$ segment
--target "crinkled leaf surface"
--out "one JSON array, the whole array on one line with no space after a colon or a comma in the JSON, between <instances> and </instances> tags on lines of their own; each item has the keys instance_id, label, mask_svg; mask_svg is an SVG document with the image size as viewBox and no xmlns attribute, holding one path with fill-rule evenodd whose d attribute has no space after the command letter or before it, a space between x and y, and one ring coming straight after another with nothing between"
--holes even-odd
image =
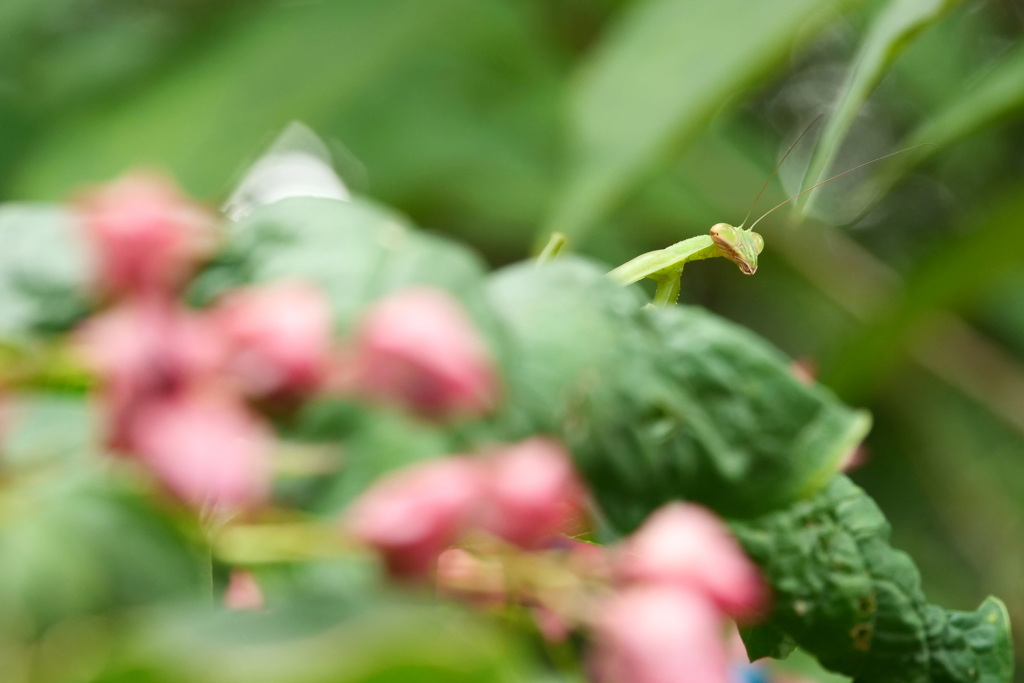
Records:
<instances>
[{"instance_id":1,"label":"crinkled leaf surface","mask_svg":"<svg viewBox=\"0 0 1024 683\"><path fill-rule=\"evenodd\" d=\"M657 355L653 360L664 381L661 393L666 415L674 415L673 431L663 439L664 461L673 462L692 452L700 464L695 476L667 465L657 476L671 489L687 491L690 497L713 506L719 492L738 491L716 506L725 514L749 514L776 507L819 490L831 477L841 459L865 437L871 420L865 412L848 409L822 386L805 384L794 376L788 359L758 336L696 306L647 309Z\"/></svg>"},{"instance_id":2,"label":"crinkled leaf surface","mask_svg":"<svg viewBox=\"0 0 1024 683\"><path fill-rule=\"evenodd\" d=\"M871 498L840 474L818 496L752 521L734 523L733 528L751 556L760 564L774 590L774 605L768 626L790 636L798 645L818 657L824 666L853 677L859 683L962 683L969 681L1009 683L1014 670L1008 617L1001 601L990 597L974 612L948 611L927 602L920 585L920 575L909 556L889 546L889 524ZM762 629L750 656L770 654Z\"/></svg>"},{"instance_id":3,"label":"crinkled leaf surface","mask_svg":"<svg viewBox=\"0 0 1024 683\"><path fill-rule=\"evenodd\" d=\"M752 516L786 505L801 497L811 495L830 478L840 458L864 436L869 422L865 414L848 409L823 389L802 384L794 378L784 357L754 335L696 307L642 310L636 292L615 287L599 267L586 261L565 259L541 268L523 264L496 274L487 291L511 337L510 398L505 417L508 429L557 433L568 442L610 522L622 532L636 527L657 506L680 497L699 501L728 516Z\"/></svg>"}]
</instances>

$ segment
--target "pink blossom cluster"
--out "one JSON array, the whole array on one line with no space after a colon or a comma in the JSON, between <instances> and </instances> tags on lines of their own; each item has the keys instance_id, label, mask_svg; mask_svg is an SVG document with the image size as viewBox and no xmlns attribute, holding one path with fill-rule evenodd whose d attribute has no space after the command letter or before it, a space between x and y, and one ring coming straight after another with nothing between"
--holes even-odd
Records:
<instances>
[{"instance_id":1,"label":"pink blossom cluster","mask_svg":"<svg viewBox=\"0 0 1024 683\"><path fill-rule=\"evenodd\" d=\"M85 359L101 379L109 447L135 458L173 495L197 508L242 511L265 505L271 492L273 433L263 415L267 408L295 403L320 391L335 390L355 399L392 402L428 419L451 419L484 414L497 405L498 381L484 343L464 312L447 293L412 288L371 306L350 339L338 347L333 344L330 305L319 289L301 282L280 282L232 290L203 311L180 304L181 289L220 240L215 218L183 197L170 182L156 175L133 174L82 197L77 216L95 256L95 289L104 309L81 326L77 343Z\"/></svg>"},{"instance_id":2,"label":"pink blossom cluster","mask_svg":"<svg viewBox=\"0 0 1024 683\"><path fill-rule=\"evenodd\" d=\"M407 579L429 576L442 552L458 543L470 542L478 533L525 550L536 549L561 536L580 530L583 512L583 488L563 447L553 440L537 437L522 442L494 449L478 457L463 455L432 460L406 468L382 479L355 502L347 514L347 525L353 534L379 551L391 575Z\"/></svg>"},{"instance_id":3,"label":"pink blossom cluster","mask_svg":"<svg viewBox=\"0 0 1024 683\"><path fill-rule=\"evenodd\" d=\"M561 640L577 628L589 634L591 642L590 669L593 679L602 683L666 683L684 680L696 683L727 683L732 663L728 635L733 620L753 620L766 608L767 592L756 566L748 559L723 522L702 506L674 503L657 510L637 532L609 549L564 538L578 529L584 497L565 448L550 439L534 438L475 457L457 456L421 463L385 477L353 504L346 519L352 533L379 552L392 575L405 579L434 575L441 591L482 606L518 602L531 608L540 631L549 639Z\"/></svg>"}]
</instances>

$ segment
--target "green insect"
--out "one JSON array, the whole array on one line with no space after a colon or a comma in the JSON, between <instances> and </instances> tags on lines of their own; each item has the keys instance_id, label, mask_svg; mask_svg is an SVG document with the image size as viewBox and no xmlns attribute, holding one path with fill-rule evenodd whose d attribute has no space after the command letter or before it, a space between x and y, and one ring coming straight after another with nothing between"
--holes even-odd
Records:
<instances>
[{"instance_id":1,"label":"green insect","mask_svg":"<svg viewBox=\"0 0 1024 683\"><path fill-rule=\"evenodd\" d=\"M623 285L632 284L646 277L656 280L657 286L653 304L674 304L679 296L681 274L686 264L693 261L717 257L725 257L737 264L742 272L749 275L756 273L758 256L764 249L763 236L750 230L723 223L713 225L708 235L696 236L676 243L666 248L645 253L620 266L609 273L609 277Z\"/></svg>"},{"instance_id":2,"label":"green insect","mask_svg":"<svg viewBox=\"0 0 1024 683\"><path fill-rule=\"evenodd\" d=\"M653 304L673 304L677 301L680 289L680 278L686 264L694 261L723 256L735 263L743 274L752 275L757 271L758 257L764 248L764 238L752 229L768 215L797 198L827 183L870 164L907 151L911 148L885 155L851 168L794 195L765 212L748 227L744 227L758 201L783 162L810 127L808 126L782 157L764 184L742 224L738 227L723 223L716 223L710 230L708 235L699 235L676 243L666 248L645 253L612 270L608 276L622 285L629 285L646 277L654 280L657 284Z\"/></svg>"}]
</instances>

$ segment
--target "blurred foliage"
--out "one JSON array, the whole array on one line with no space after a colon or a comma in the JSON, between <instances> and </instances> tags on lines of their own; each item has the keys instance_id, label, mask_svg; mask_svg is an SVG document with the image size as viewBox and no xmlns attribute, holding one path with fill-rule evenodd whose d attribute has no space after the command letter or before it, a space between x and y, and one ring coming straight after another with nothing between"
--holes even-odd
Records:
<instances>
[{"instance_id":1,"label":"blurred foliage","mask_svg":"<svg viewBox=\"0 0 1024 683\"><path fill-rule=\"evenodd\" d=\"M234 614L219 610L181 610L154 615L140 615L129 646L119 651L97 683L144 681L148 683L175 683L185 681L217 683L378 683L410 681L513 683L527 680L527 668L521 664L522 652L481 621L454 607L396 601L392 606L375 602L373 610L362 609L359 602L320 601L316 604L298 604L270 614Z\"/></svg>"},{"instance_id":2,"label":"blurred foliage","mask_svg":"<svg viewBox=\"0 0 1024 683\"><path fill-rule=\"evenodd\" d=\"M761 333L794 357L814 359L827 386L875 415L868 465L853 477L877 498L894 524L896 542L919 561L927 590L952 606L972 608L989 592L1005 597L1013 619L1024 624L1024 313L1024 170L1020 157L1024 8L1013 0L961 4L906 0L851 2L679 0L316 0L6 0L0 4L0 195L4 200L63 199L83 183L103 181L138 163L167 167L192 193L221 202L242 170L289 120L303 120L334 145L339 166L352 188L408 213L421 226L466 237L496 264L519 259L553 227L572 229L571 247L614 263L706 230L714 221L738 222L784 148L813 117L826 112L824 143L800 145L763 201L766 208L798 191L809 158L835 160L826 175L911 144L931 143L815 192L810 215L779 211L759 226L768 243L757 276L741 279L733 266L715 261L688 268L683 295ZM56 266L48 286L63 286L66 271Z\"/></svg>"},{"instance_id":3,"label":"blurred foliage","mask_svg":"<svg viewBox=\"0 0 1024 683\"><path fill-rule=\"evenodd\" d=\"M87 285L85 251L75 232L69 229L70 219L65 210L56 206L9 204L0 209L0 241L5 246L0 253L0 294L5 304L0 311L0 333L8 341L22 340L32 332L67 324L84 310L81 292ZM47 259L36 258L39 253L47 253ZM54 244L61 244L61 249L51 249Z\"/></svg>"}]
</instances>

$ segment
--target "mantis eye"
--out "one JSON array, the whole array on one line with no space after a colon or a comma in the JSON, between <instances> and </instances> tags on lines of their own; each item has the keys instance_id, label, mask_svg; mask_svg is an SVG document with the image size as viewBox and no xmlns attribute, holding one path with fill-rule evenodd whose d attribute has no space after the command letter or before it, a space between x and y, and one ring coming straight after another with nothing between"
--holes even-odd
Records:
<instances>
[{"instance_id":1,"label":"mantis eye","mask_svg":"<svg viewBox=\"0 0 1024 683\"><path fill-rule=\"evenodd\" d=\"M717 241L732 244L736 243L738 235L735 227L725 223L718 223L713 226L710 231L710 235Z\"/></svg>"},{"instance_id":2,"label":"mantis eye","mask_svg":"<svg viewBox=\"0 0 1024 683\"><path fill-rule=\"evenodd\" d=\"M751 231L751 236L757 252L759 254L763 251L764 247L764 241L763 237L759 234Z\"/></svg>"}]
</instances>

